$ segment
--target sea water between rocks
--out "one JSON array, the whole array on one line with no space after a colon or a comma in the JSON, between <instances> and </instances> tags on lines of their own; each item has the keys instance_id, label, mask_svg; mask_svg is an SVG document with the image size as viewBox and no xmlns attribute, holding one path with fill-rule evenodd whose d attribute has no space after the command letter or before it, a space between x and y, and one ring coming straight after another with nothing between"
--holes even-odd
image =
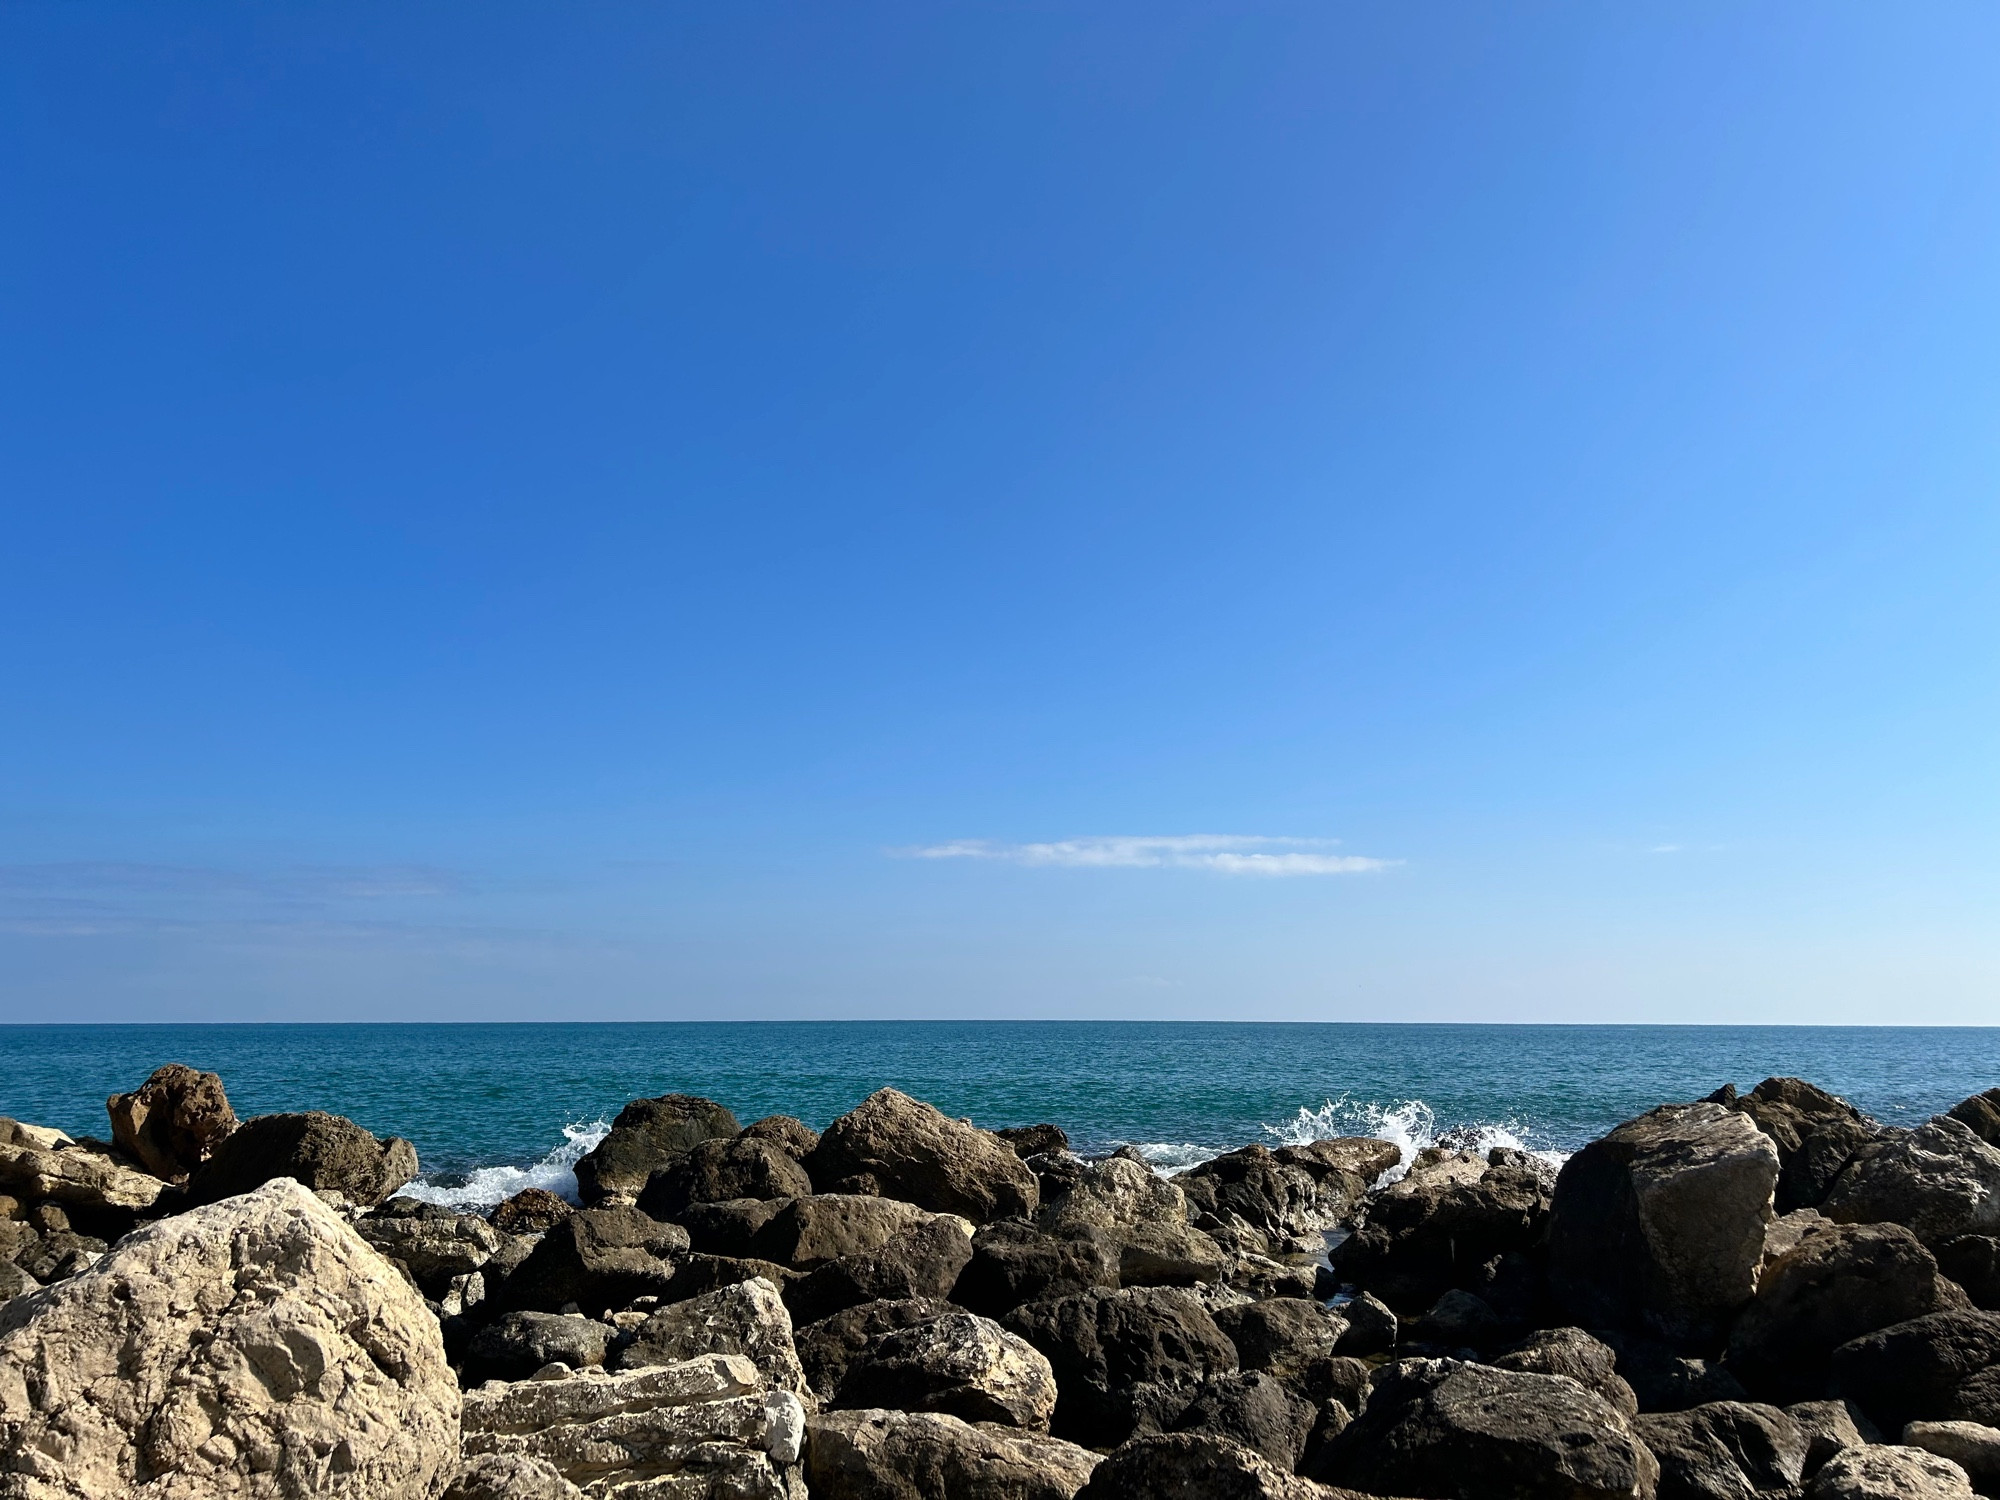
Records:
<instances>
[{"instance_id":1,"label":"sea water between rocks","mask_svg":"<svg viewBox=\"0 0 2000 1500\"><path fill-rule=\"evenodd\" d=\"M424 1173L412 1192L458 1206L487 1206L526 1186L573 1189L569 1170L628 1099L674 1092L704 1095L726 1104L742 1121L785 1112L817 1128L889 1084L989 1128L1055 1121L1085 1153L1131 1144L1163 1170L1178 1170L1250 1141L1274 1145L1342 1135L1379 1135L1412 1152L1428 1144L1518 1145L1556 1158L1652 1106L1783 1073L1809 1078L1891 1125L1910 1125L2000 1081L2000 1028L1735 1027L880 1021L554 1024L134 1025L0 1026L0 1114L83 1134L105 1135L104 1097L135 1086L162 1062L178 1061L221 1074L238 1114L327 1109L417 1144Z\"/></svg>"}]
</instances>

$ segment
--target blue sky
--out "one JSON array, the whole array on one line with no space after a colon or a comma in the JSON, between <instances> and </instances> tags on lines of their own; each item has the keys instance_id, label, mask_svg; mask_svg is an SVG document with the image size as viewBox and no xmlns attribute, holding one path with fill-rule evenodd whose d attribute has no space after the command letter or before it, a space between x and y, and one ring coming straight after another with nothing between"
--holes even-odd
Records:
<instances>
[{"instance_id":1,"label":"blue sky","mask_svg":"<svg viewBox=\"0 0 2000 1500\"><path fill-rule=\"evenodd\" d=\"M1525 1020L2000 1021L2000 587L2000 13L1984 5L1146 4L12 6L0 15L0 520L0 1003L12 1019L575 1018L962 1015Z\"/></svg>"}]
</instances>

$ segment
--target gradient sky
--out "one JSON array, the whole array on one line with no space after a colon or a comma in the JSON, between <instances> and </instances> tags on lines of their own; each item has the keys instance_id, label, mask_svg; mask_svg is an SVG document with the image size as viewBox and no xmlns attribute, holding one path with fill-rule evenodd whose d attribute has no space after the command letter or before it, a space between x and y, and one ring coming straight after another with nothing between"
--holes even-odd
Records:
<instances>
[{"instance_id":1,"label":"gradient sky","mask_svg":"<svg viewBox=\"0 0 2000 1500\"><path fill-rule=\"evenodd\" d=\"M669 4L46 4L0 11L0 1017L18 1020L992 1016L2000 1022L2000 11L1987 4Z\"/></svg>"}]
</instances>

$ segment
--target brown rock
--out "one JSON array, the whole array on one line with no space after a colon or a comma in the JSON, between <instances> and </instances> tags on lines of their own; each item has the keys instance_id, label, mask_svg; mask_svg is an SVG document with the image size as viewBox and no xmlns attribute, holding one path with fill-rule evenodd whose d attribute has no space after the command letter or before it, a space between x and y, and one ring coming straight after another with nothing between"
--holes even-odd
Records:
<instances>
[{"instance_id":1,"label":"brown rock","mask_svg":"<svg viewBox=\"0 0 2000 1500\"><path fill-rule=\"evenodd\" d=\"M106 1101L115 1144L153 1174L169 1181L182 1181L213 1154L214 1150L238 1125L218 1075L171 1062L158 1069L135 1091L113 1095Z\"/></svg>"},{"instance_id":2,"label":"brown rock","mask_svg":"<svg viewBox=\"0 0 2000 1500\"><path fill-rule=\"evenodd\" d=\"M1004 1217L1033 1214L1040 1200L1036 1177L1007 1143L993 1134L948 1117L930 1105L892 1089L882 1089L830 1125L806 1163L815 1184L827 1189L853 1178L872 1178L882 1193L937 1212L957 1214L977 1224Z\"/></svg>"}]
</instances>

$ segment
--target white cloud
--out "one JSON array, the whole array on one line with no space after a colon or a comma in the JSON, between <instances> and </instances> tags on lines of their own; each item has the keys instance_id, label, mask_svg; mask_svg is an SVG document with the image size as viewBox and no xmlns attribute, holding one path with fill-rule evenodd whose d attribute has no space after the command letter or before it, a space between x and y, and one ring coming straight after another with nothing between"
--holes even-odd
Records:
<instances>
[{"instance_id":1,"label":"white cloud","mask_svg":"<svg viewBox=\"0 0 2000 1500\"><path fill-rule=\"evenodd\" d=\"M907 857L930 859L985 859L1025 865L1082 868L1187 868L1231 875L1278 876L1309 876L1365 873L1381 870L1400 861L1325 852L1336 840L1262 836L1184 835L1095 837L1041 843L1007 844L983 840L959 840L937 845L893 851Z\"/></svg>"}]
</instances>

